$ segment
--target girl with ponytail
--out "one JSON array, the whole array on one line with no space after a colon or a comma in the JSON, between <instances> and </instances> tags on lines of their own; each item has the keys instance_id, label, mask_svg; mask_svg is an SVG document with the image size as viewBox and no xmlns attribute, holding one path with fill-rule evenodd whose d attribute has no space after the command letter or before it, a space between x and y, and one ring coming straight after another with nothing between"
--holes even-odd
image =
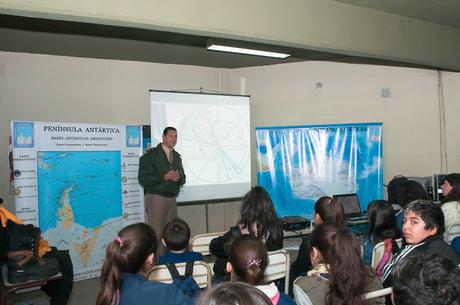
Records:
<instances>
[{"instance_id":1,"label":"girl with ponytail","mask_svg":"<svg viewBox=\"0 0 460 305\"><path fill-rule=\"evenodd\" d=\"M346 220L344 210L339 200L333 198L329 196L322 196L315 202L314 209L314 224L319 225L323 223L332 223L341 228L346 228ZM312 267L310 259L310 253L311 249L310 242L310 238L306 236L302 241L299 247L298 254L295 261L292 263L290 273L290 296L292 293L293 281L298 277L307 273Z\"/></svg>"},{"instance_id":2,"label":"girl with ponytail","mask_svg":"<svg viewBox=\"0 0 460 305\"><path fill-rule=\"evenodd\" d=\"M172 285L154 282L146 280L146 272L152 268L154 264L154 252L157 247L157 238L155 233L151 227L144 223L138 223L127 226L121 230L111 243L108 244L106 251L106 256L101 273L101 289L97 298L96 305L153 305L157 304L180 305L185 305L192 304L191 300L184 296L181 290Z\"/></svg>"},{"instance_id":3,"label":"girl with ponytail","mask_svg":"<svg viewBox=\"0 0 460 305\"><path fill-rule=\"evenodd\" d=\"M229 254L229 258L226 269L230 276L232 282L243 282L256 287L269 297L273 305L295 305L295 302L287 295L279 291L274 283L266 283L264 280L264 273L268 263L268 256L265 244L258 238L252 235L246 234L238 237L234 240L230 247Z\"/></svg>"},{"instance_id":4,"label":"girl with ponytail","mask_svg":"<svg viewBox=\"0 0 460 305\"><path fill-rule=\"evenodd\" d=\"M344 229L332 224L326 223L316 226L311 235L311 249L310 257L312 262L313 268L306 276L298 278L294 283L294 294L297 305L357 305L378 304L385 304L384 298L374 299L371 302L363 299L363 294L375 290L382 289L382 286L370 268L365 266L361 258L361 251L359 242L349 233Z\"/></svg>"}]
</instances>

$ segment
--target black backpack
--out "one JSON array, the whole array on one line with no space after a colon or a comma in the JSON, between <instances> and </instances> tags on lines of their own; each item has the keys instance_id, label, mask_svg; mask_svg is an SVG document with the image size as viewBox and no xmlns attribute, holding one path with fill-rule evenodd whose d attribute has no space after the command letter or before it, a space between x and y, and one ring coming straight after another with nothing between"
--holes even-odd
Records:
<instances>
[{"instance_id":1,"label":"black backpack","mask_svg":"<svg viewBox=\"0 0 460 305\"><path fill-rule=\"evenodd\" d=\"M175 265L176 264L166 264L169 271L173 280L173 284L182 290L185 295L193 298L197 297L201 290L196 282L193 277L193 268L194 262L189 260L186 264L185 271L184 275L180 275Z\"/></svg>"},{"instance_id":2,"label":"black backpack","mask_svg":"<svg viewBox=\"0 0 460 305\"><path fill-rule=\"evenodd\" d=\"M8 219L6 229L7 240L5 244L6 246L6 251L8 271L8 280L12 283L16 283L31 280L44 280L58 273L59 271L59 261L55 258L44 258L38 259L38 245L41 234L40 229L31 225L18 224Z\"/></svg>"}]
</instances>

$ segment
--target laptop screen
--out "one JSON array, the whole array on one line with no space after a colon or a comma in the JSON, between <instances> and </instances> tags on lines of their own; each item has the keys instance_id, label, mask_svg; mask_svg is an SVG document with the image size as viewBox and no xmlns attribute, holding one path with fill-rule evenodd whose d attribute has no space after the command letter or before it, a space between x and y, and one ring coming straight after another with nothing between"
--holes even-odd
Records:
<instances>
[{"instance_id":1,"label":"laptop screen","mask_svg":"<svg viewBox=\"0 0 460 305\"><path fill-rule=\"evenodd\" d=\"M341 195L335 195L332 197L338 200L339 200L342 205L344 209L345 215L355 214L357 213L361 213L361 210L358 199L357 194L343 194Z\"/></svg>"}]
</instances>

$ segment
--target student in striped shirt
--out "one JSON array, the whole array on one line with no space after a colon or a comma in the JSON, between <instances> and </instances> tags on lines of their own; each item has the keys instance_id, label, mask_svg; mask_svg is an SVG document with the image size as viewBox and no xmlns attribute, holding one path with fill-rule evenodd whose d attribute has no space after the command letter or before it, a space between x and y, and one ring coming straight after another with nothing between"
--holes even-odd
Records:
<instances>
[{"instance_id":1,"label":"student in striped shirt","mask_svg":"<svg viewBox=\"0 0 460 305\"><path fill-rule=\"evenodd\" d=\"M460 258L443 239L444 227L444 216L442 210L434 202L425 200L415 200L409 204L406 208L404 216L403 232L404 242L401 251L393 258L392 262L384 267L383 274L381 279L385 288L392 285L392 272L396 265L406 260L411 259L418 255L423 254L427 255L436 254L452 261L456 265L460 264Z\"/></svg>"}]
</instances>

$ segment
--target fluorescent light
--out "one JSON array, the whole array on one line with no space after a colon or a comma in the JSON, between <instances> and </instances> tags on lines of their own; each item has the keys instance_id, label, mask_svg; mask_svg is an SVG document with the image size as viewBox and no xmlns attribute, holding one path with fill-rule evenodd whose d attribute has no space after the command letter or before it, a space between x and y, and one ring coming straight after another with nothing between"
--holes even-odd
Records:
<instances>
[{"instance_id":1,"label":"fluorescent light","mask_svg":"<svg viewBox=\"0 0 460 305\"><path fill-rule=\"evenodd\" d=\"M253 49L234 47L220 45L214 44L212 44L207 47L208 50L219 51L244 54L269 57L284 59L290 56L290 54L281 53L275 52L265 51Z\"/></svg>"}]
</instances>

